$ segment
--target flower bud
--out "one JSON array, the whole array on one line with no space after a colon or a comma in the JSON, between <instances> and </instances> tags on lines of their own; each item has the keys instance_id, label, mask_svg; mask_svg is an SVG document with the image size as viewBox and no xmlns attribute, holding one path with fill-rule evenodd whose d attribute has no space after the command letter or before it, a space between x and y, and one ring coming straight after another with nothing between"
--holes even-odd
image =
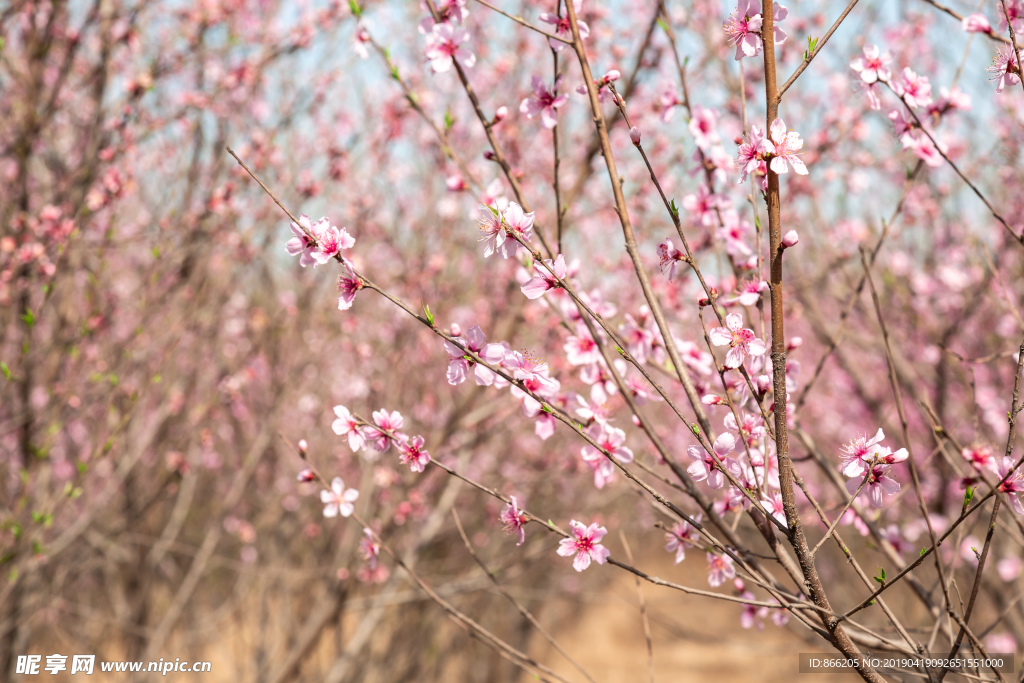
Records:
<instances>
[{"instance_id":1,"label":"flower bud","mask_svg":"<svg viewBox=\"0 0 1024 683\"><path fill-rule=\"evenodd\" d=\"M977 32L991 34L992 30L988 20L983 14L978 13L974 13L962 19L962 27L965 32Z\"/></svg>"},{"instance_id":2,"label":"flower bud","mask_svg":"<svg viewBox=\"0 0 1024 683\"><path fill-rule=\"evenodd\" d=\"M733 583L736 590L741 593L745 590L745 585L742 579L736 578Z\"/></svg>"},{"instance_id":3,"label":"flower bud","mask_svg":"<svg viewBox=\"0 0 1024 683\"><path fill-rule=\"evenodd\" d=\"M450 335L453 337L461 337L461 327L456 323L452 323L450 327Z\"/></svg>"},{"instance_id":4,"label":"flower bud","mask_svg":"<svg viewBox=\"0 0 1024 683\"><path fill-rule=\"evenodd\" d=\"M496 156L492 150L488 150L483 153L483 159L490 161L496 161Z\"/></svg>"},{"instance_id":5,"label":"flower bud","mask_svg":"<svg viewBox=\"0 0 1024 683\"><path fill-rule=\"evenodd\" d=\"M793 336L787 343L787 351L791 351L800 347L803 342L802 338L798 336Z\"/></svg>"},{"instance_id":6,"label":"flower bud","mask_svg":"<svg viewBox=\"0 0 1024 683\"><path fill-rule=\"evenodd\" d=\"M507 106L501 106L496 110L493 121L494 124L498 123L506 118L508 114L508 110Z\"/></svg>"},{"instance_id":7,"label":"flower bud","mask_svg":"<svg viewBox=\"0 0 1024 683\"><path fill-rule=\"evenodd\" d=\"M629 131L629 135L631 140L634 145L639 146L641 139L641 134L637 126L633 126Z\"/></svg>"},{"instance_id":8,"label":"flower bud","mask_svg":"<svg viewBox=\"0 0 1024 683\"><path fill-rule=\"evenodd\" d=\"M620 71L613 69L609 71L601 78L602 84L606 84L618 80L621 76Z\"/></svg>"},{"instance_id":9,"label":"flower bud","mask_svg":"<svg viewBox=\"0 0 1024 683\"><path fill-rule=\"evenodd\" d=\"M301 439L298 443L298 447L301 457L305 457L308 448L308 444L305 439Z\"/></svg>"},{"instance_id":10,"label":"flower bud","mask_svg":"<svg viewBox=\"0 0 1024 683\"><path fill-rule=\"evenodd\" d=\"M798 233L794 230L789 230L783 237L781 243L782 248L790 248L794 246L799 242L799 238Z\"/></svg>"},{"instance_id":11,"label":"flower bud","mask_svg":"<svg viewBox=\"0 0 1024 683\"><path fill-rule=\"evenodd\" d=\"M311 470L307 468L301 471L297 476L297 481L302 482L310 482L315 480L315 476Z\"/></svg>"},{"instance_id":12,"label":"flower bud","mask_svg":"<svg viewBox=\"0 0 1024 683\"><path fill-rule=\"evenodd\" d=\"M756 387L758 392L763 395L768 392L772 385L771 378L767 375L759 375L756 380Z\"/></svg>"}]
</instances>

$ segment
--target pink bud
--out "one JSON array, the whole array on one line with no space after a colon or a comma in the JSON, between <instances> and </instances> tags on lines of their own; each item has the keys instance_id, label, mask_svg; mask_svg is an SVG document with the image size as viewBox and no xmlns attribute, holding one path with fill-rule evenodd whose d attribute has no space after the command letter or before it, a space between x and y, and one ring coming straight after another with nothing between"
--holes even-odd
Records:
<instances>
[{"instance_id":1,"label":"pink bud","mask_svg":"<svg viewBox=\"0 0 1024 683\"><path fill-rule=\"evenodd\" d=\"M794 230L790 230L784 235L782 239L781 244L783 248L790 248L794 246L799 242L799 238L798 233Z\"/></svg>"},{"instance_id":2,"label":"pink bud","mask_svg":"<svg viewBox=\"0 0 1024 683\"><path fill-rule=\"evenodd\" d=\"M301 455L305 456L308 448L308 444L305 439L301 439L298 443L298 448Z\"/></svg>"},{"instance_id":3,"label":"pink bud","mask_svg":"<svg viewBox=\"0 0 1024 683\"><path fill-rule=\"evenodd\" d=\"M736 578L733 583L736 590L741 593L744 591L745 585L742 579Z\"/></svg>"},{"instance_id":4,"label":"pink bud","mask_svg":"<svg viewBox=\"0 0 1024 683\"><path fill-rule=\"evenodd\" d=\"M612 69L603 76L601 80L605 83L612 82L617 80L622 76L618 70Z\"/></svg>"},{"instance_id":5,"label":"pink bud","mask_svg":"<svg viewBox=\"0 0 1024 683\"><path fill-rule=\"evenodd\" d=\"M508 114L508 110L507 106L501 106L496 110L493 123L497 123L501 121L506 118Z\"/></svg>"},{"instance_id":6,"label":"pink bud","mask_svg":"<svg viewBox=\"0 0 1024 683\"><path fill-rule=\"evenodd\" d=\"M631 140L634 145L639 146L641 139L641 134L638 127L634 126L630 128L629 135Z\"/></svg>"},{"instance_id":7,"label":"pink bud","mask_svg":"<svg viewBox=\"0 0 1024 683\"><path fill-rule=\"evenodd\" d=\"M456 174L448 177L446 180L446 187L449 192L459 192L465 190L468 186L461 175Z\"/></svg>"},{"instance_id":8,"label":"pink bud","mask_svg":"<svg viewBox=\"0 0 1024 683\"><path fill-rule=\"evenodd\" d=\"M637 415L633 414L631 417L633 424L637 427L641 427L641 422Z\"/></svg>"},{"instance_id":9,"label":"pink bud","mask_svg":"<svg viewBox=\"0 0 1024 683\"><path fill-rule=\"evenodd\" d=\"M772 384L771 379L768 375L759 375L756 380L756 386L759 393L763 394L767 393L770 388Z\"/></svg>"},{"instance_id":10,"label":"pink bud","mask_svg":"<svg viewBox=\"0 0 1024 683\"><path fill-rule=\"evenodd\" d=\"M297 480L300 482L309 482L314 480L315 476L311 470L307 468L301 471L297 476Z\"/></svg>"},{"instance_id":11,"label":"pink bud","mask_svg":"<svg viewBox=\"0 0 1024 683\"><path fill-rule=\"evenodd\" d=\"M450 327L450 335L453 337L461 337L461 327L456 323L452 323Z\"/></svg>"},{"instance_id":12,"label":"pink bud","mask_svg":"<svg viewBox=\"0 0 1024 683\"><path fill-rule=\"evenodd\" d=\"M787 346L787 351L790 351L799 348L803 342L802 338L798 336L794 336L788 341Z\"/></svg>"},{"instance_id":13,"label":"pink bud","mask_svg":"<svg viewBox=\"0 0 1024 683\"><path fill-rule=\"evenodd\" d=\"M483 159L490 161L496 161L496 156L492 150L488 150L483 153Z\"/></svg>"},{"instance_id":14,"label":"pink bud","mask_svg":"<svg viewBox=\"0 0 1024 683\"><path fill-rule=\"evenodd\" d=\"M974 13L962 19L962 27L964 31L969 32L991 33L992 30L989 22L983 14L978 13Z\"/></svg>"}]
</instances>

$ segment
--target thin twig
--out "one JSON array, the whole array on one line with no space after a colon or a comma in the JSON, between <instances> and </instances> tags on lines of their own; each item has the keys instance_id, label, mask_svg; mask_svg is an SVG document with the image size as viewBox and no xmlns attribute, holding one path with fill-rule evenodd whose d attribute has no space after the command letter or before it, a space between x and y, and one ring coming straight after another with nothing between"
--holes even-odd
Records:
<instances>
[{"instance_id":1,"label":"thin twig","mask_svg":"<svg viewBox=\"0 0 1024 683\"><path fill-rule=\"evenodd\" d=\"M807 55L801 64L779 90L777 96L780 100L784 94L810 64L813 59L817 56L834 33L854 8L859 0L852 0L814 49L814 51Z\"/></svg>"}]
</instances>

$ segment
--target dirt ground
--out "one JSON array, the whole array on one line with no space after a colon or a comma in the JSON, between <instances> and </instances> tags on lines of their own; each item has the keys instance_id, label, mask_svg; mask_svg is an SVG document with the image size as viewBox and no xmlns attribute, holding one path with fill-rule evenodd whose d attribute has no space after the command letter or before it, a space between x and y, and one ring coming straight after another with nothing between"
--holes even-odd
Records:
<instances>
[{"instance_id":1,"label":"dirt ground","mask_svg":"<svg viewBox=\"0 0 1024 683\"><path fill-rule=\"evenodd\" d=\"M706 682L711 681L779 683L798 680L798 652L830 652L828 644L808 642L788 627L778 627L767 619L763 630L740 628L741 607L646 584L643 588L652 632L654 679L660 683ZM624 572L608 567L599 570L619 573L609 586L606 600L581 604L578 619L568 620L552 634L598 683L648 682L647 645L640 614L635 579ZM667 553L642 559L639 566L655 576L697 588L708 589L703 554L696 553L675 567ZM538 635L532 643L532 655L571 681L583 680L579 672ZM861 680L855 675L803 674L806 683L842 683ZM532 676L523 675L522 683L535 680Z\"/></svg>"}]
</instances>

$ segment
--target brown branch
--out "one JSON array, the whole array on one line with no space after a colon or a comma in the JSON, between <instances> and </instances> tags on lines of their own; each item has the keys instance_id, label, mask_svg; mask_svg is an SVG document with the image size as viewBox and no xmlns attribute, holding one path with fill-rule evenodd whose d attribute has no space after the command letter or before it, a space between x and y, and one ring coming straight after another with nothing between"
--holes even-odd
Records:
<instances>
[{"instance_id":1,"label":"brown branch","mask_svg":"<svg viewBox=\"0 0 1024 683\"><path fill-rule=\"evenodd\" d=\"M831 27L812 52L807 56L801 64L780 88L777 95L780 100L784 94L793 84L810 64L813 59L817 56L834 33L854 8L859 0L852 0Z\"/></svg>"}]
</instances>

